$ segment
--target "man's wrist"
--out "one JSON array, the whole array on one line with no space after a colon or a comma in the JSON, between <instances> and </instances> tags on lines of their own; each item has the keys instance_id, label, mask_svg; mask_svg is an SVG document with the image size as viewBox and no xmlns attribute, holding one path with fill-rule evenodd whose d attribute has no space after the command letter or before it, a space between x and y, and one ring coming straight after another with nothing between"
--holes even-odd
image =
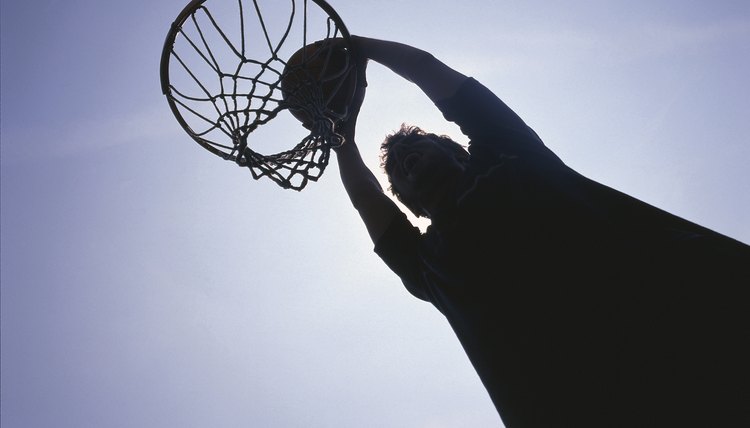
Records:
<instances>
[{"instance_id":1,"label":"man's wrist","mask_svg":"<svg viewBox=\"0 0 750 428\"><path fill-rule=\"evenodd\" d=\"M337 147L331 148L339 155L358 151L355 141L353 137L349 138L345 137L343 144Z\"/></svg>"}]
</instances>

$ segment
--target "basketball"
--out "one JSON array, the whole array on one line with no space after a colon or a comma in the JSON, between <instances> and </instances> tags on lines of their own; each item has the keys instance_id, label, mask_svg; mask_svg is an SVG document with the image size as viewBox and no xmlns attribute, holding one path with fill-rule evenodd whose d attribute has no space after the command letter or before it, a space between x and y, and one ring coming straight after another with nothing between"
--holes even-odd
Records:
<instances>
[{"instance_id":1,"label":"basketball","mask_svg":"<svg viewBox=\"0 0 750 428\"><path fill-rule=\"evenodd\" d=\"M305 128L311 129L313 120L310 107L320 107L327 113L332 113L336 115L343 115L356 89L356 79L352 64L352 60L347 51L341 48L315 43L301 48L290 57L285 67L281 81L281 89L284 100L289 106L290 113L302 123Z\"/></svg>"}]
</instances>

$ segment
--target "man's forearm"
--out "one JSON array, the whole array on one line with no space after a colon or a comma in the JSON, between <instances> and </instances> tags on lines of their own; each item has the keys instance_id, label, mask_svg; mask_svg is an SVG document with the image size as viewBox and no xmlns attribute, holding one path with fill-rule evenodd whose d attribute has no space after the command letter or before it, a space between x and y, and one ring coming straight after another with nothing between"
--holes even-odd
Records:
<instances>
[{"instance_id":1,"label":"man's forearm","mask_svg":"<svg viewBox=\"0 0 750 428\"><path fill-rule=\"evenodd\" d=\"M382 188L372 172L363 162L356 145L352 139L347 141L344 145L336 150L338 164L343 185L353 205L362 219L373 242L377 243L393 219L400 211L393 201L383 193Z\"/></svg>"},{"instance_id":2,"label":"man's forearm","mask_svg":"<svg viewBox=\"0 0 750 428\"><path fill-rule=\"evenodd\" d=\"M424 61L432 57L430 53L414 47L400 43L357 36L352 36L355 46L364 56L385 66L406 79L410 81L414 81L414 76L418 74L419 64Z\"/></svg>"},{"instance_id":3,"label":"man's forearm","mask_svg":"<svg viewBox=\"0 0 750 428\"><path fill-rule=\"evenodd\" d=\"M382 188L372 172L365 164L354 141L347 141L345 144L336 150L336 156L343 185L352 203L357 210L360 210L367 199L378 193L382 194Z\"/></svg>"},{"instance_id":4,"label":"man's forearm","mask_svg":"<svg viewBox=\"0 0 750 428\"><path fill-rule=\"evenodd\" d=\"M357 36L352 36L354 47L364 56L387 67L400 76L411 82L415 83L432 101L439 101L454 94L467 77L438 60L430 53L414 47L400 43Z\"/></svg>"}]
</instances>

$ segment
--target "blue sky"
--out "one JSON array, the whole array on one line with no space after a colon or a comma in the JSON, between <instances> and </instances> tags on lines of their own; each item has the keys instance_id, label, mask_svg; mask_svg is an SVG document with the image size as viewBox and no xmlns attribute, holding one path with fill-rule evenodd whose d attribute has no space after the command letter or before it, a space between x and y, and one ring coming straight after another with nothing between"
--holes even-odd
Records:
<instances>
[{"instance_id":1,"label":"blue sky","mask_svg":"<svg viewBox=\"0 0 750 428\"><path fill-rule=\"evenodd\" d=\"M433 308L411 297L372 251L368 236L342 190L335 165L301 193L283 190L213 156L190 140L174 119L160 91L158 69L163 40L184 1L133 2L1 0L1 215L2 427L11 427L440 427L500 425L499 418L446 321ZM750 144L750 3L743 1L529 1L522 4L493 1L331 1L353 34L402 41L425 49L494 90L526 120L564 161L584 175L744 242L750 242ZM370 64L368 95L361 114L358 142L368 164L377 169L377 147L384 135L406 121L462 140L457 127L447 123L418 89L376 64Z\"/></svg>"}]
</instances>

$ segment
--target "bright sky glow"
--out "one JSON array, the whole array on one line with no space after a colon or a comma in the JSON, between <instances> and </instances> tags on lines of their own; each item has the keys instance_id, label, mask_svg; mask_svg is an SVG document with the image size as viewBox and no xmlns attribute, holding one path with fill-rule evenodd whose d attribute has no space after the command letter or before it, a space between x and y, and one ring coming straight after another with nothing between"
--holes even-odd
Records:
<instances>
[{"instance_id":1,"label":"bright sky glow","mask_svg":"<svg viewBox=\"0 0 750 428\"><path fill-rule=\"evenodd\" d=\"M159 62L164 36L186 1L3 0L1 14L1 228L2 428L41 427L491 427L501 422L448 324L434 308L411 297L376 256L362 224L343 191L335 165L301 193L286 191L212 155L191 141L175 121L159 88ZM750 242L750 79L750 3L744 0L701 2L654 0L500 2L496 0L440 1L330 1L353 34L400 41L420 47L490 87L525 119L566 163L593 179L744 242ZM417 88L376 64L370 64L368 95L361 114L358 143L368 163L376 170L378 146L383 137L405 121L465 141Z\"/></svg>"}]
</instances>

